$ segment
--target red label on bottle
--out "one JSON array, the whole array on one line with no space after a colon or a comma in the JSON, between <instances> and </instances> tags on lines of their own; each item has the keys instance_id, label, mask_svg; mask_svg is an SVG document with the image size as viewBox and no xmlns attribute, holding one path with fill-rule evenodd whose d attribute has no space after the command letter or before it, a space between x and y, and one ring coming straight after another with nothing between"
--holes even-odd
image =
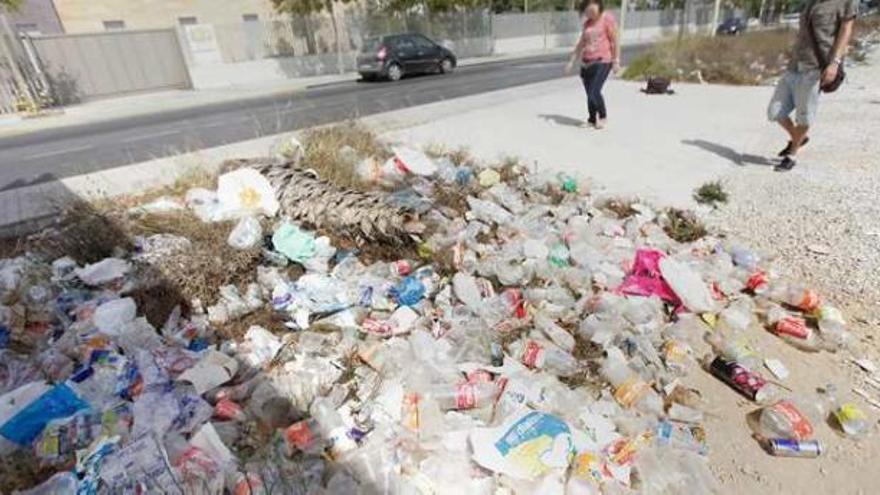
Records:
<instances>
[{"instance_id":1,"label":"red label on bottle","mask_svg":"<svg viewBox=\"0 0 880 495\"><path fill-rule=\"evenodd\" d=\"M543 346L534 340L529 340L526 344L522 358L522 363L531 368L536 367L539 359L543 351Z\"/></svg>"},{"instance_id":2,"label":"red label on bottle","mask_svg":"<svg viewBox=\"0 0 880 495\"><path fill-rule=\"evenodd\" d=\"M466 374L467 382L470 383L485 383L492 382L493 376L489 371L481 369L477 369L470 372Z\"/></svg>"},{"instance_id":3,"label":"red label on bottle","mask_svg":"<svg viewBox=\"0 0 880 495\"><path fill-rule=\"evenodd\" d=\"M412 266L408 260L398 260L393 263L393 266L397 274L403 276L408 275L412 270Z\"/></svg>"},{"instance_id":4,"label":"red label on bottle","mask_svg":"<svg viewBox=\"0 0 880 495\"><path fill-rule=\"evenodd\" d=\"M305 450L314 441L314 435L306 421L300 421L288 427L285 432L285 437L288 443L292 444L301 450Z\"/></svg>"},{"instance_id":5,"label":"red label on bottle","mask_svg":"<svg viewBox=\"0 0 880 495\"><path fill-rule=\"evenodd\" d=\"M750 276L746 284L746 288L751 291L754 292L764 289L768 283L767 274L763 271L758 271Z\"/></svg>"},{"instance_id":6,"label":"red label on bottle","mask_svg":"<svg viewBox=\"0 0 880 495\"><path fill-rule=\"evenodd\" d=\"M245 415L240 405L226 398L223 398L216 403L214 410L214 417L223 420L229 420L240 419Z\"/></svg>"},{"instance_id":7,"label":"red label on bottle","mask_svg":"<svg viewBox=\"0 0 880 495\"><path fill-rule=\"evenodd\" d=\"M792 403L788 401L783 401L772 406L773 410L783 415L791 425L793 438L797 440L808 440L813 434L813 428L811 423L807 417Z\"/></svg>"},{"instance_id":8,"label":"red label on bottle","mask_svg":"<svg viewBox=\"0 0 880 495\"><path fill-rule=\"evenodd\" d=\"M804 320L797 317L787 317L778 321L775 326L775 330L777 334L786 335L802 339L806 339L809 335L809 331Z\"/></svg>"},{"instance_id":9,"label":"red label on bottle","mask_svg":"<svg viewBox=\"0 0 880 495\"><path fill-rule=\"evenodd\" d=\"M456 385L456 408L459 410L465 410L474 408L476 404L476 398L473 384L465 382Z\"/></svg>"},{"instance_id":10,"label":"red label on bottle","mask_svg":"<svg viewBox=\"0 0 880 495\"><path fill-rule=\"evenodd\" d=\"M806 312L811 312L818 308L820 303L820 299L818 293L809 289L805 289L801 300L797 307Z\"/></svg>"}]
</instances>

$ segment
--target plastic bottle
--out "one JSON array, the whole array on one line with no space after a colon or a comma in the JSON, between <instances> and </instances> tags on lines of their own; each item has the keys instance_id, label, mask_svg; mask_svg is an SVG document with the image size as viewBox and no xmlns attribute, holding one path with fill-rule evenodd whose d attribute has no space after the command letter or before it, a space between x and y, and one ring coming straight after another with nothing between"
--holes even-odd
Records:
<instances>
[{"instance_id":1,"label":"plastic bottle","mask_svg":"<svg viewBox=\"0 0 880 495\"><path fill-rule=\"evenodd\" d=\"M708 447L705 440L705 432L700 426L690 426L678 424L668 421L660 421L655 429L654 441L656 446L685 450L704 455L708 453Z\"/></svg>"},{"instance_id":2,"label":"plastic bottle","mask_svg":"<svg viewBox=\"0 0 880 495\"><path fill-rule=\"evenodd\" d=\"M818 308L820 304L820 299L818 294L805 286L798 284L791 284L783 282L779 282L770 286L767 292L767 297L772 300L779 303L783 303L806 312L811 312Z\"/></svg>"},{"instance_id":3,"label":"plastic bottle","mask_svg":"<svg viewBox=\"0 0 880 495\"><path fill-rule=\"evenodd\" d=\"M550 343L546 343L531 339L525 339L512 344L511 349L515 357L524 364L530 368L541 369L561 377L568 377L573 375L578 372L581 368L577 360L570 354Z\"/></svg>"},{"instance_id":4,"label":"plastic bottle","mask_svg":"<svg viewBox=\"0 0 880 495\"><path fill-rule=\"evenodd\" d=\"M464 382L456 384L434 384L429 386L426 395L432 396L438 404L441 410L465 410L484 407L491 404L494 400L498 392L498 388L494 382Z\"/></svg>"},{"instance_id":5,"label":"plastic bottle","mask_svg":"<svg viewBox=\"0 0 880 495\"><path fill-rule=\"evenodd\" d=\"M811 401L803 398L794 398L779 401L762 409L759 418L760 434L766 438L778 438L794 440L810 440L815 432L815 428L822 420L825 415L822 401L815 400Z\"/></svg>"},{"instance_id":6,"label":"plastic bottle","mask_svg":"<svg viewBox=\"0 0 880 495\"><path fill-rule=\"evenodd\" d=\"M601 366L601 373L611 384L614 389L614 396L620 405L626 408L633 407L638 410L647 413L652 413L658 416L663 416L663 402L659 395L636 373L628 365L622 353L615 350L609 351L608 356Z\"/></svg>"},{"instance_id":7,"label":"plastic bottle","mask_svg":"<svg viewBox=\"0 0 880 495\"><path fill-rule=\"evenodd\" d=\"M841 402L839 399L839 394L836 386L830 384L825 387L825 391L827 398L828 409L834 422L847 437L858 439L864 437L868 432L870 425L864 412L856 405L850 402Z\"/></svg>"},{"instance_id":8,"label":"plastic bottle","mask_svg":"<svg viewBox=\"0 0 880 495\"><path fill-rule=\"evenodd\" d=\"M717 356L706 362L709 372L749 399L761 404L766 404L775 400L780 394L779 387L767 382L760 374L747 368L735 361L728 360L721 356Z\"/></svg>"},{"instance_id":9,"label":"plastic bottle","mask_svg":"<svg viewBox=\"0 0 880 495\"><path fill-rule=\"evenodd\" d=\"M759 353L755 350L744 336L730 338L726 338L718 332L706 334L706 340L717 354L729 361L734 361L738 364L750 370L757 370L762 366L763 360Z\"/></svg>"},{"instance_id":10,"label":"plastic bottle","mask_svg":"<svg viewBox=\"0 0 880 495\"><path fill-rule=\"evenodd\" d=\"M321 441L320 426L315 419L311 418L305 420L299 421L284 429L283 436L285 453L289 458L298 452L313 453L318 453L324 448L324 442Z\"/></svg>"},{"instance_id":11,"label":"plastic bottle","mask_svg":"<svg viewBox=\"0 0 880 495\"><path fill-rule=\"evenodd\" d=\"M348 429L341 416L330 401L324 398L318 398L312 404L310 410L313 418L317 423L321 434L328 443L332 454L336 457L356 448L357 446L353 439L348 436Z\"/></svg>"},{"instance_id":12,"label":"plastic bottle","mask_svg":"<svg viewBox=\"0 0 880 495\"><path fill-rule=\"evenodd\" d=\"M775 334L791 345L801 350L813 352L817 352L823 348L824 344L813 329L809 327L804 319L798 316L795 316L778 306L775 306L770 309L767 315L767 320L771 330Z\"/></svg>"},{"instance_id":13,"label":"plastic bottle","mask_svg":"<svg viewBox=\"0 0 880 495\"><path fill-rule=\"evenodd\" d=\"M820 337L823 341L827 350L832 351L848 348L851 343L851 336L846 330L846 322L841 312L835 307L828 305L821 305L815 312L820 333Z\"/></svg>"},{"instance_id":14,"label":"plastic bottle","mask_svg":"<svg viewBox=\"0 0 880 495\"><path fill-rule=\"evenodd\" d=\"M538 329L555 344L567 352L571 352L574 348L576 343L574 338L571 334L555 323L552 319L539 312L534 319L535 327Z\"/></svg>"}]
</instances>

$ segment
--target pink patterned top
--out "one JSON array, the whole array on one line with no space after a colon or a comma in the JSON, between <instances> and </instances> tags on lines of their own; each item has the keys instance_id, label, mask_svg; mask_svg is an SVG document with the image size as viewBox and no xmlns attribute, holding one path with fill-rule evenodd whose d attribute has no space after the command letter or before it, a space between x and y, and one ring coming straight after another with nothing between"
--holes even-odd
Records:
<instances>
[{"instance_id":1,"label":"pink patterned top","mask_svg":"<svg viewBox=\"0 0 880 495\"><path fill-rule=\"evenodd\" d=\"M613 61L614 55L612 52L612 38L616 29L615 20L612 14L608 12L603 12L597 20L588 19L584 22L582 34L584 45L582 56L583 61L588 62L602 62L609 63Z\"/></svg>"}]
</instances>

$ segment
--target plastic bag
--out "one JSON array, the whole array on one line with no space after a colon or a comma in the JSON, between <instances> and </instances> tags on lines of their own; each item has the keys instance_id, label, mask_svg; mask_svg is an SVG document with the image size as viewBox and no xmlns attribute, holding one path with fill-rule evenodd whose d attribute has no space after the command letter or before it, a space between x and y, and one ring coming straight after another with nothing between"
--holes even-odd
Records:
<instances>
[{"instance_id":1,"label":"plastic bag","mask_svg":"<svg viewBox=\"0 0 880 495\"><path fill-rule=\"evenodd\" d=\"M424 298L425 294L425 286L419 279L413 276L407 276L400 283L391 289L392 297L401 305L411 306L416 304Z\"/></svg>"},{"instance_id":2,"label":"plastic bag","mask_svg":"<svg viewBox=\"0 0 880 495\"><path fill-rule=\"evenodd\" d=\"M96 308L93 316L93 320L97 328L103 333L112 336L119 336L123 331L125 326L129 324L135 319L137 309L135 301L131 298L123 298L109 301L102 304Z\"/></svg>"},{"instance_id":3,"label":"plastic bag","mask_svg":"<svg viewBox=\"0 0 880 495\"><path fill-rule=\"evenodd\" d=\"M0 435L21 446L28 446L38 437L48 423L54 419L70 416L78 411L90 406L78 397L71 388L64 384L60 384L52 387L44 383L34 382L17 389L0 397Z\"/></svg>"},{"instance_id":4,"label":"plastic bag","mask_svg":"<svg viewBox=\"0 0 880 495\"><path fill-rule=\"evenodd\" d=\"M244 213L261 213L271 217L277 213L280 207L275 195L274 189L267 179L254 169L242 168L222 175L218 179L218 187L217 196L220 204L233 210Z\"/></svg>"},{"instance_id":5,"label":"plastic bag","mask_svg":"<svg viewBox=\"0 0 880 495\"><path fill-rule=\"evenodd\" d=\"M240 220L232 230L229 235L227 242L233 248L242 250L249 249L256 247L262 239L263 232L259 221L255 217L249 216Z\"/></svg>"},{"instance_id":6,"label":"plastic bag","mask_svg":"<svg viewBox=\"0 0 880 495\"><path fill-rule=\"evenodd\" d=\"M301 264L312 258L317 253L316 240L313 234L302 230L298 227L289 223L284 223L277 229L272 238L273 245L276 250L284 255L290 260Z\"/></svg>"},{"instance_id":7,"label":"plastic bag","mask_svg":"<svg viewBox=\"0 0 880 495\"><path fill-rule=\"evenodd\" d=\"M99 262L88 265L80 269L75 270L76 275L86 284L92 286L102 285L124 277L131 271L131 264L127 261L117 258L107 258Z\"/></svg>"},{"instance_id":8,"label":"plastic bag","mask_svg":"<svg viewBox=\"0 0 880 495\"><path fill-rule=\"evenodd\" d=\"M687 265L667 257L659 260L659 268L663 277L675 293L681 300L686 308L693 312L699 313L714 312L717 306L711 295L707 286L697 272Z\"/></svg>"},{"instance_id":9,"label":"plastic bag","mask_svg":"<svg viewBox=\"0 0 880 495\"><path fill-rule=\"evenodd\" d=\"M437 170L437 165L424 153L420 151L408 148L394 148L395 155L394 160L397 167L409 173L422 176L429 176L434 174Z\"/></svg>"}]
</instances>

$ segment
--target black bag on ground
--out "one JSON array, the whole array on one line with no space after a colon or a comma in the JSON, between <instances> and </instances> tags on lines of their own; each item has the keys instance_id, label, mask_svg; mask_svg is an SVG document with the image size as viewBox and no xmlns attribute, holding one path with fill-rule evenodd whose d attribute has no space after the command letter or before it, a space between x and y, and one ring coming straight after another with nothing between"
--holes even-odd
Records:
<instances>
[{"instance_id":1,"label":"black bag on ground","mask_svg":"<svg viewBox=\"0 0 880 495\"><path fill-rule=\"evenodd\" d=\"M647 81L647 85L644 91L647 94L671 94L671 90L669 88L671 83L669 79L662 77L649 77Z\"/></svg>"}]
</instances>

